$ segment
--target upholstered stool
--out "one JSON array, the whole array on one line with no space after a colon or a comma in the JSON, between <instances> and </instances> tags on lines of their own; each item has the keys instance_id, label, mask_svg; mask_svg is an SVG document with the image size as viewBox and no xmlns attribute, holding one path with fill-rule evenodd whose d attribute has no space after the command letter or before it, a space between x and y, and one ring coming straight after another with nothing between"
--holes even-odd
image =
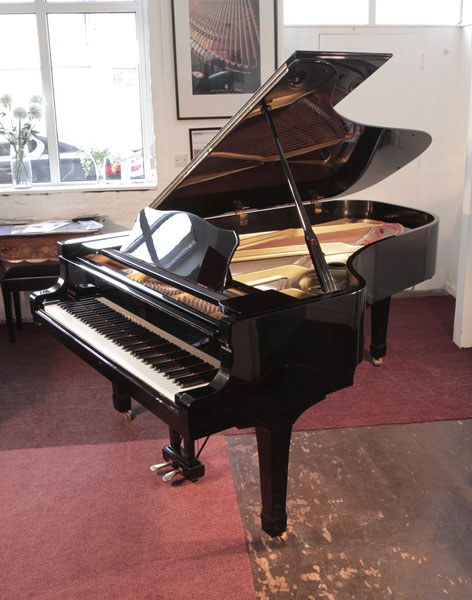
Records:
<instances>
[{"instance_id":1,"label":"upholstered stool","mask_svg":"<svg viewBox=\"0 0 472 600\"><path fill-rule=\"evenodd\" d=\"M15 330L12 312L12 298L14 303L16 323L18 329L22 328L22 319L19 292L45 289L53 285L57 281L60 269L59 263L29 263L24 265L12 267L5 272L0 281L3 298L6 322L8 330L9 340L15 342Z\"/></svg>"}]
</instances>

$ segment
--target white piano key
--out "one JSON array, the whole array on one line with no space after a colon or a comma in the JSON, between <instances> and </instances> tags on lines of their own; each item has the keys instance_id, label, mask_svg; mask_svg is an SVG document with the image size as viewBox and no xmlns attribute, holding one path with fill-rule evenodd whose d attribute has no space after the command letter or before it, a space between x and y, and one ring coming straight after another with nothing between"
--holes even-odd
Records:
<instances>
[{"instance_id":1,"label":"white piano key","mask_svg":"<svg viewBox=\"0 0 472 600\"><path fill-rule=\"evenodd\" d=\"M114 342L102 335L91 326L84 323L79 319L57 304L45 304L44 310L47 314L61 325L92 346L122 368L154 389L171 401L175 401L175 395L185 389L190 389L172 381L163 374L157 371L140 359L134 356ZM192 355L204 361L215 368L219 367L218 360L163 330L140 318L116 304L104 298L96 298L96 299L132 321L144 327L148 330L166 339ZM206 382L199 385L193 385L192 389L208 385Z\"/></svg>"}]
</instances>

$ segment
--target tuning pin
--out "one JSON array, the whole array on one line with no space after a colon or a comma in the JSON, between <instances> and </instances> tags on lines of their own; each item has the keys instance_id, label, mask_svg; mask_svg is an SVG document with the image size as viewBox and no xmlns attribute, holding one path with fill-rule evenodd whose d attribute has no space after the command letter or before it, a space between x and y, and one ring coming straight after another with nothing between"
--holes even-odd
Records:
<instances>
[{"instance_id":1,"label":"tuning pin","mask_svg":"<svg viewBox=\"0 0 472 600\"><path fill-rule=\"evenodd\" d=\"M162 478L164 482L168 482L177 474L181 472L179 468L178 468L164 475L163 478Z\"/></svg>"},{"instance_id":2,"label":"tuning pin","mask_svg":"<svg viewBox=\"0 0 472 600\"><path fill-rule=\"evenodd\" d=\"M150 471L155 472L165 467L170 466L173 464L169 461L161 463L153 465L149 467L150 469Z\"/></svg>"}]
</instances>

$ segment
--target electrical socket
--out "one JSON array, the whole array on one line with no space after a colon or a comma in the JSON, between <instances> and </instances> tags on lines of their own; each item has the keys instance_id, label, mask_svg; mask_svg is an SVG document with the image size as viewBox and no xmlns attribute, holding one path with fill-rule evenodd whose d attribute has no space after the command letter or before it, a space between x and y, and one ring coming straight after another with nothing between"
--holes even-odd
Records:
<instances>
[{"instance_id":1,"label":"electrical socket","mask_svg":"<svg viewBox=\"0 0 472 600\"><path fill-rule=\"evenodd\" d=\"M176 154L175 157L175 167L185 167L188 163L188 154Z\"/></svg>"}]
</instances>

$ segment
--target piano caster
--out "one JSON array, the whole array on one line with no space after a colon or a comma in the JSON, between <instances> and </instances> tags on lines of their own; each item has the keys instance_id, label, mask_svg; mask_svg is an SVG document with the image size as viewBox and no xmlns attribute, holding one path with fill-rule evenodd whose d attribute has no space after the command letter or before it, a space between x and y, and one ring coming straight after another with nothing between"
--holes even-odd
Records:
<instances>
[{"instance_id":1,"label":"piano caster","mask_svg":"<svg viewBox=\"0 0 472 600\"><path fill-rule=\"evenodd\" d=\"M373 358L372 361L373 365L377 367L381 366L382 364L382 358Z\"/></svg>"},{"instance_id":2,"label":"piano caster","mask_svg":"<svg viewBox=\"0 0 472 600\"><path fill-rule=\"evenodd\" d=\"M276 536L273 539L278 547L286 547L287 543L286 537L286 533L284 532L283 534Z\"/></svg>"},{"instance_id":3,"label":"piano caster","mask_svg":"<svg viewBox=\"0 0 472 600\"><path fill-rule=\"evenodd\" d=\"M132 410L128 410L126 411L122 411L121 414L123 415L124 419L128 421L132 420L134 415L133 414Z\"/></svg>"}]
</instances>

